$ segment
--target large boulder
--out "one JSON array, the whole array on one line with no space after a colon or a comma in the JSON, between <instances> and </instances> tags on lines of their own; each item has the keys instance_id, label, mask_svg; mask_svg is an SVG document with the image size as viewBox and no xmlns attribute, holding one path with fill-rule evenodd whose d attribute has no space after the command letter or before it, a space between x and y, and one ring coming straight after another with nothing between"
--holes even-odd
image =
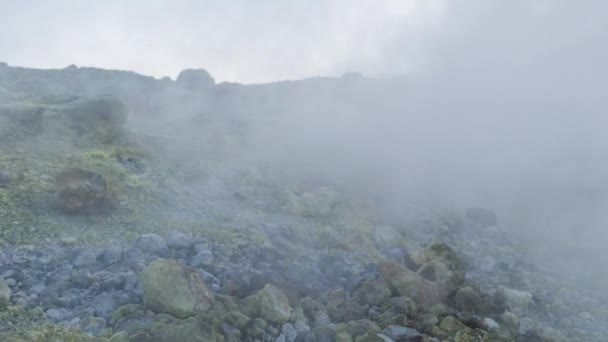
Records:
<instances>
[{"instance_id":1,"label":"large boulder","mask_svg":"<svg viewBox=\"0 0 608 342\"><path fill-rule=\"evenodd\" d=\"M116 195L108 181L101 175L97 173L79 168L72 168L64 171L57 176L55 180L55 190L61 200L61 206L64 211L71 214L92 214L107 213L117 208L118 204L118 200Z\"/></svg>"},{"instance_id":2,"label":"large boulder","mask_svg":"<svg viewBox=\"0 0 608 342\"><path fill-rule=\"evenodd\" d=\"M162 342L190 341L193 342L205 342L224 341L223 337L215 332L213 328L206 322L198 317L194 317L188 319L171 322L157 322L151 325L150 330L150 334L153 341Z\"/></svg>"},{"instance_id":3,"label":"large boulder","mask_svg":"<svg viewBox=\"0 0 608 342\"><path fill-rule=\"evenodd\" d=\"M465 272L463 263L455 251L443 243L436 243L426 248L409 254L410 268L425 279L435 284L441 301L445 301L449 295L464 285Z\"/></svg>"},{"instance_id":4,"label":"large boulder","mask_svg":"<svg viewBox=\"0 0 608 342\"><path fill-rule=\"evenodd\" d=\"M443 243L436 243L427 248L408 254L408 267L392 261L384 261L379 264L379 271L388 284L401 295L409 297L416 303L417 307L426 310L435 304L446 301L450 295L464 285L465 272L462 262L453 250Z\"/></svg>"},{"instance_id":5,"label":"large boulder","mask_svg":"<svg viewBox=\"0 0 608 342\"><path fill-rule=\"evenodd\" d=\"M382 276L393 289L401 295L411 298L415 303L417 307L424 310L428 310L434 305L440 303L438 291L435 284L425 279L420 275L397 263L390 261L384 261L379 264L379 270Z\"/></svg>"},{"instance_id":6,"label":"large boulder","mask_svg":"<svg viewBox=\"0 0 608 342\"><path fill-rule=\"evenodd\" d=\"M185 69L179 73L176 82L179 86L192 90L205 90L210 88L214 86L215 82L211 75L207 71L203 69Z\"/></svg>"},{"instance_id":7,"label":"large boulder","mask_svg":"<svg viewBox=\"0 0 608 342\"><path fill-rule=\"evenodd\" d=\"M179 318L185 318L194 315L199 312L203 312L209 308L213 300L213 296L200 278L196 270L183 266L175 260L169 259L158 259L144 268L140 274L140 279L144 294L144 306L155 313L167 313Z\"/></svg>"},{"instance_id":8,"label":"large boulder","mask_svg":"<svg viewBox=\"0 0 608 342\"><path fill-rule=\"evenodd\" d=\"M530 293L526 291L522 290L507 288L503 286L499 286L494 295L494 303L498 309L503 311L508 310L515 313L520 314L524 313L530 306L534 304L533 300L534 296Z\"/></svg>"},{"instance_id":9,"label":"large boulder","mask_svg":"<svg viewBox=\"0 0 608 342\"><path fill-rule=\"evenodd\" d=\"M271 284L268 284L256 294L244 299L243 304L243 311L251 317L259 317L269 322L280 324L287 322L290 318L292 313L292 309L289 304L289 300L285 293L279 288Z\"/></svg>"}]
</instances>

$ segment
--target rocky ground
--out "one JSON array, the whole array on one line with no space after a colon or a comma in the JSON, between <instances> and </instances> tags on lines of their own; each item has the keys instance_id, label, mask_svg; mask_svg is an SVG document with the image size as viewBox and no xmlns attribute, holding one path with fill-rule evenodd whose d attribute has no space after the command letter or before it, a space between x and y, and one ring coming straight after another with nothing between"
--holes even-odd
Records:
<instances>
[{"instance_id":1,"label":"rocky ground","mask_svg":"<svg viewBox=\"0 0 608 342\"><path fill-rule=\"evenodd\" d=\"M191 89L204 89L229 98L241 88L231 85L215 86L205 73L189 72L177 81L151 79L132 74L71 67L56 71L39 71L0 66L0 341L489 341L608 341L608 303L602 294L575 288L528 262L490 210L476 209L460 212L421 210L400 221L385 219L374 202L352 195L337 184L307 184L265 173L265 168L233 152L247 140L246 127L252 124L225 103L210 105ZM141 95L147 92L181 98L185 108L222 108L228 117L221 120L206 117L195 119L198 135L188 137L189 145L175 144L176 136L143 135L128 124L127 115L141 115L143 107L151 118L167 108Z\"/></svg>"}]
</instances>

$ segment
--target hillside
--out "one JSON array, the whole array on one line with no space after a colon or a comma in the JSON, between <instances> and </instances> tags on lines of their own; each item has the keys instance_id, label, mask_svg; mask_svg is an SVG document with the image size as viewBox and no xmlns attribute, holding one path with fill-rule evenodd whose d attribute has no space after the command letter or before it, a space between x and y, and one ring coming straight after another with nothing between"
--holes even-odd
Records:
<instances>
[{"instance_id":1,"label":"hillside","mask_svg":"<svg viewBox=\"0 0 608 342\"><path fill-rule=\"evenodd\" d=\"M574 286L568 276L537 264L517 228L506 229L523 221L529 211L556 207L534 199L493 210L521 191L545 200L546 188L560 183L559 191L595 203L604 195L596 186L560 186L570 170L562 168L536 185L539 190L526 187L537 177L520 177L522 190L498 181L509 175L501 163L520 153L483 144L491 137L502 147L509 145L508 134L488 129L489 118L472 116L468 109L493 110L500 98L500 110L524 116L520 109L531 104L524 91L506 99L497 91L479 100L462 89L438 100L429 95L430 84L406 78L375 80L352 74L339 78L321 78L256 85L217 83L203 70L186 70L175 80L157 79L128 72L71 66L60 70L36 70L0 64L0 340L7 341L556 341L608 341L608 301L601 280ZM534 161L551 147L530 144L526 154L510 169L535 175ZM537 138L529 129L516 138L525 146ZM569 141L568 135L546 126L547 135ZM566 108L548 95L550 108ZM582 164L595 157L578 154ZM435 125L444 118L454 125ZM478 126L469 134L470 121Z\"/></svg>"}]
</instances>

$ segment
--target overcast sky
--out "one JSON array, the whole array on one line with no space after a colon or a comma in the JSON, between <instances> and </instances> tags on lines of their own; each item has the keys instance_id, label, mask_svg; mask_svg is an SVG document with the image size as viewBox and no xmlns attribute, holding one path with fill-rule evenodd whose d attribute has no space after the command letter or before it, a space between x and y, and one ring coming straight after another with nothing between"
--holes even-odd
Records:
<instances>
[{"instance_id":1,"label":"overcast sky","mask_svg":"<svg viewBox=\"0 0 608 342\"><path fill-rule=\"evenodd\" d=\"M301 78L322 75L332 76L351 71L358 71L370 76L381 77L400 75L422 70L447 58L462 61L503 59L506 54L511 62L523 62L541 52L579 39L581 35L594 35L606 28L603 18L605 6L600 1L530 0L497 1L467 0L316 0L297 1L269 0L176 0L109 0L101 1L79 0L0 0L0 59L14 65L48 68L61 68L70 64L132 70L157 77L167 76L174 77L183 68L205 68L219 81L234 81L249 83Z\"/></svg>"}]
</instances>

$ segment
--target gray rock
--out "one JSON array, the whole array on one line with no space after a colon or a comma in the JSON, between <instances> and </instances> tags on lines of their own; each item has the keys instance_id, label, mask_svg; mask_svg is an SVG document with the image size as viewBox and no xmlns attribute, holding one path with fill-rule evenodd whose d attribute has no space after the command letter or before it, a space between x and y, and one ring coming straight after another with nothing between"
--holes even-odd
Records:
<instances>
[{"instance_id":1,"label":"gray rock","mask_svg":"<svg viewBox=\"0 0 608 342\"><path fill-rule=\"evenodd\" d=\"M103 250L99 253L99 262L105 267L115 264L119 263L122 259L122 248L117 246L113 247L110 247Z\"/></svg>"},{"instance_id":2,"label":"gray rock","mask_svg":"<svg viewBox=\"0 0 608 342\"><path fill-rule=\"evenodd\" d=\"M81 252L80 252L76 258L73 262L73 265L80 268L88 267L95 264L97 261L97 255L94 251L86 249Z\"/></svg>"},{"instance_id":3,"label":"gray rock","mask_svg":"<svg viewBox=\"0 0 608 342\"><path fill-rule=\"evenodd\" d=\"M0 170L0 187L3 187L8 186L12 179L11 174L6 171Z\"/></svg>"},{"instance_id":4,"label":"gray rock","mask_svg":"<svg viewBox=\"0 0 608 342\"><path fill-rule=\"evenodd\" d=\"M531 304L533 299L533 295L526 291L508 288L501 286L495 291L494 297L494 301L496 305L504 310L508 310L517 314L521 314L526 311Z\"/></svg>"},{"instance_id":5,"label":"gray rock","mask_svg":"<svg viewBox=\"0 0 608 342\"><path fill-rule=\"evenodd\" d=\"M191 266L196 267L207 266L212 265L214 261L214 257L211 251L207 249L206 250L204 249L199 252L191 259L190 264Z\"/></svg>"},{"instance_id":6,"label":"gray rock","mask_svg":"<svg viewBox=\"0 0 608 342\"><path fill-rule=\"evenodd\" d=\"M80 321L80 326L82 331L90 335L95 336L102 332L106 327L106 320L100 317L86 317Z\"/></svg>"},{"instance_id":7,"label":"gray rock","mask_svg":"<svg viewBox=\"0 0 608 342\"><path fill-rule=\"evenodd\" d=\"M288 323L284 323L282 327L282 333L285 337L286 342L293 342L297 339L298 332L295 327L292 324Z\"/></svg>"},{"instance_id":8,"label":"gray rock","mask_svg":"<svg viewBox=\"0 0 608 342\"><path fill-rule=\"evenodd\" d=\"M116 297L111 294L107 293L101 293L101 294L92 299L90 302L91 307L94 308L95 315L100 317L109 318L112 313L120 304L116 298Z\"/></svg>"},{"instance_id":9,"label":"gray rock","mask_svg":"<svg viewBox=\"0 0 608 342\"><path fill-rule=\"evenodd\" d=\"M167 245L172 248L177 249L187 249L192 248L195 242L194 238L192 234L175 230L171 230L166 236Z\"/></svg>"},{"instance_id":10,"label":"gray rock","mask_svg":"<svg viewBox=\"0 0 608 342\"><path fill-rule=\"evenodd\" d=\"M259 317L269 322L280 323L285 323L291 318L292 309L289 304L289 299L281 289L271 284L267 284L264 288L254 295L248 297L243 300L243 312L252 317Z\"/></svg>"},{"instance_id":11,"label":"gray rock","mask_svg":"<svg viewBox=\"0 0 608 342\"><path fill-rule=\"evenodd\" d=\"M310 332L310 328L305 322L301 321L296 321L294 324L294 328L296 329L298 336L304 336L308 333Z\"/></svg>"},{"instance_id":12,"label":"gray rock","mask_svg":"<svg viewBox=\"0 0 608 342\"><path fill-rule=\"evenodd\" d=\"M9 286L4 279L0 278L0 309L4 308L5 307L10 304L11 292L11 290Z\"/></svg>"},{"instance_id":13,"label":"gray rock","mask_svg":"<svg viewBox=\"0 0 608 342\"><path fill-rule=\"evenodd\" d=\"M64 321L69 316L69 312L65 309L63 308L51 308L53 309L48 309L46 312L46 316L50 319L56 322Z\"/></svg>"},{"instance_id":14,"label":"gray rock","mask_svg":"<svg viewBox=\"0 0 608 342\"><path fill-rule=\"evenodd\" d=\"M315 327L314 331L314 335L317 342L334 342L336 338L336 329L334 325L321 325L323 326L319 326Z\"/></svg>"},{"instance_id":15,"label":"gray rock","mask_svg":"<svg viewBox=\"0 0 608 342\"><path fill-rule=\"evenodd\" d=\"M195 270L183 266L174 260L158 259L147 266L140 274L140 279L144 293L144 305L149 309L157 313L168 313L179 318L186 318L209 308L213 300L213 296L207 288Z\"/></svg>"},{"instance_id":16,"label":"gray rock","mask_svg":"<svg viewBox=\"0 0 608 342\"><path fill-rule=\"evenodd\" d=\"M140 249L145 253L157 255L161 256L165 256L168 252L168 246L166 241L160 235L152 233L154 234L144 234L138 237L135 242L134 245Z\"/></svg>"},{"instance_id":17,"label":"gray rock","mask_svg":"<svg viewBox=\"0 0 608 342\"><path fill-rule=\"evenodd\" d=\"M382 331L384 335L395 341L410 342L418 342L423 340L423 336L416 330L408 327L396 325L390 325Z\"/></svg>"}]
</instances>

